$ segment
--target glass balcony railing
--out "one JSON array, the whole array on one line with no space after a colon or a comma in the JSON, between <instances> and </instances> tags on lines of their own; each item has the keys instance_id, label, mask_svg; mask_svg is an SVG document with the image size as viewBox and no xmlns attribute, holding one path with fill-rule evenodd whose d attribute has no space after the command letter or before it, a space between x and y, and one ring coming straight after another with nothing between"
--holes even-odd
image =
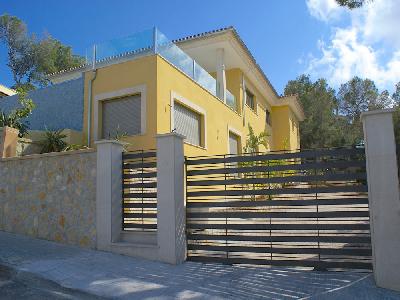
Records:
<instances>
[{"instance_id":1,"label":"glass balcony railing","mask_svg":"<svg viewBox=\"0 0 400 300\"><path fill-rule=\"evenodd\" d=\"M204 88L206 89L216 97L216 80L206 71L193 59L172 42L167 39L164 34L157 30L156 37L157 43L156 45L157 53L168 61L195 81Z\"/></svg>"},{"instance_id":2,"label":"glass balcony railing","mask_svg":"<svg viewBox=\"0 0 400 300\"><path fill-rule=\"evenodd\" d=\"M86 60L88 64L97 63L120 56L126 56L133 55L136 53L141 53L145 51L149 51L153 50L154 40L154 29L149 29L126 37L114 39L97 44L92 47L86 51Z\"/></svg>"},{"instance_id":3,"label":"glass balcony railing","mask_svg":"<svg viewBox=\"0 0 400 300\"><path fill-rule=\"evenodd\" d=\"M226 104L234 110L237 111L236 100L233 94L228 90L226 90Z\"/></svg>"},{"instance_id":4,"label":"glass balcony railing","mask_svg":"<svg viewBox=\"0 0 400 300\"><path fill-rule=\"evenodd\" d=\"M161 32L155 28L137 33L127 37L112 40L95 45L91 49L87 49L86 56L87 64L97 64L110 59L129 56L142 55L147 52L157 54L161 56L212 94L217 97L216 86L217 86L216 79L213 77L192 58L171 41ZM226 104L236 111L237 110L236 99L232 93L226 90Z\"/></svg>"}]
</instances>

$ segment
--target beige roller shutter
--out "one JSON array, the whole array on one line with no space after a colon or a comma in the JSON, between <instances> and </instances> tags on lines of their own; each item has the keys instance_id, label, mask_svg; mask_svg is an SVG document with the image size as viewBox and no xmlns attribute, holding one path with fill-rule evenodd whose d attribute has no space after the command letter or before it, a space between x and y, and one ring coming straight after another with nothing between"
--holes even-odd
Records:
<instances>
[{"instance_id":1,"label":"beige roller shutter","mask_svg":"<svg viewBox=\"0 0 400 300\"><path fill-rule=\"evenodd\" d=\"M239 152L239 140L238 136L230 132L229 133L229 154L237 155Z\"/></svg>"},{"instance_id":2,"label":"beige roller shutter","mask_svg":"<svg viewBox=\"0 0 400 300\"><path fill-rule=\"evenodd\" d=\"M175 131L180 134L184 135L186 137L186 141L192 144L200 146L201 144L201 115L191 110L180 104L175 102L174 105L174 121Z\"/></svg>"},{"instance_id":3,"label":"beige roller shutter","mask_svg":"<svg viewBox=\"0 0 400 300\"><path fill-rule=\"evenodd\" d=\"M111 139L116 138L117 134L136 135L141 133L141 95L134 95L116 99L104 101L102 107L102 138L107 139Z\"/></svg>"}]
</instances>

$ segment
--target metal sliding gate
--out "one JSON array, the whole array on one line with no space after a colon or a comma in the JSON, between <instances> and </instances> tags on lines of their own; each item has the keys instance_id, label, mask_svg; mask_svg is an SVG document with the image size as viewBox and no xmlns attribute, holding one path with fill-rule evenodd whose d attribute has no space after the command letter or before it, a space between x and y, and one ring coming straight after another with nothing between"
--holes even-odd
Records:
<instances>
[{"instance_id":1,"label":"metal sliding gate","mask_svg":"<svg viewBox=\"0 0 400 300\"><path fill-rule=\"evenodd\" d=\"M122 226L123 230L138 231L155 231L157 228L157 180L156 151L137 151L135 152L124 152L122 156L123 165L122 168L123 172L122 176L123 182L123 201L122 205L123 209L123 222Z\"/></svg>"},{"instance_id":2,"label":"metal sliding gate","mask_svg":"<svg viewBox=\"0 0 400 300\"><path fill-rule=\"evenodd\" d=\"M231 156L193 157L186 159L186 175L188 259L193 261L312 267L319 269L335 269L340 268L371 269L371 249L364 149L348 148L303 151L288 153L272 153Z\"/></svg>"}]
</instances>

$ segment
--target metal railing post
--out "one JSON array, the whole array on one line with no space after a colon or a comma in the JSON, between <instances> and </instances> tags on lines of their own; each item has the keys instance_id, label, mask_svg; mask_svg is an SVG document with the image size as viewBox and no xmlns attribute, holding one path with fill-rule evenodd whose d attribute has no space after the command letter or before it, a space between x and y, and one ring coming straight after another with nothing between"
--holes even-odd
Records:
<instances>
[{"instance_id":1,"label":"metal railing post","mask_svg":"<svg viewBox=\"0 0 400 300\"><path fill-rule=\"evenodd\" d=\"M154 27L153 30L153 48L154 54L157 54L158 53L157 44L157 38L158 36L157 31L157 27Z\"/></svg>"}]
</instances>

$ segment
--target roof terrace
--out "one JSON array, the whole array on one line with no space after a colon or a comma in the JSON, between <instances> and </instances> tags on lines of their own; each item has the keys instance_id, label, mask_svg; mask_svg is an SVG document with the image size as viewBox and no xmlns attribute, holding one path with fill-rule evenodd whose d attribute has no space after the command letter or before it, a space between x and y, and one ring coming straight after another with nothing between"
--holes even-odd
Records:
<instances>
[{"instance_id":1,"label":"roof terrace","mask_svg":"<svg viewBox=\"0 0 400 300\"><path fill-rule=\"evenodd\" d=\"M153 28L125 37L111 40L96 44L86 51L86 67L91 67L95 68L104 65L123 59L129 59L145 55L158 54L197 83L216 97L227 104L233 110L237 111L237 104L234 95L226 89L224 92L218 91L217 80L212 76L197 62L170 40L161 32L157 28Z\"/></svg>"}]
</instances>

